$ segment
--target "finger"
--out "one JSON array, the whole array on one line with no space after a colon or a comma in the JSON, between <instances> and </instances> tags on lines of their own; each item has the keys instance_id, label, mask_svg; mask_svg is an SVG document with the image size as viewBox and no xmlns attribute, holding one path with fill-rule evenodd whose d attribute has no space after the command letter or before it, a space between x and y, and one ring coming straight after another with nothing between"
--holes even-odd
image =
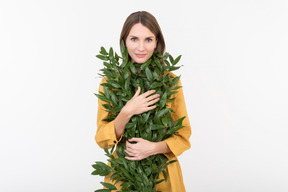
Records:
<instances>
[{"instance_id":1,"label":"finger","mask_svg":"<svg viewBox=\"0 0 288 192\"><path fill-rule=\"evenodd\" d=\"M154 104L160 100L160 98L155 98L157 99L151 100L148 102L147 101L147 106L153 105Z\"/></svg>"},{"instance_id":2,"label":"finger","mask_svg":"<svg viewBox=\"0 0 288 192\"><path fill-rule=\"evenodd\" d=\"M138 97L141 91L141 88L138 86L137 90L134 95L133 98L137 97L137 95Z\"/></svg>"},{"instance_id":3,"label":"finger","mask_svg":"<svg viewBox=\"0 0 288 192\"><path fill-rule=\"evenodd\" d=\"M154 94L156 95L152 95L146 98L148 99L146 100L150 101L161 97L160 96L159 94Z\"/></svg>"},{"instance_id":4,"label":"finger","mask_svg":"<svg viewBox=\"0 0 288 192\"><path fill-rule=\"evenodd\" d=\"M154 91L156 90L150 90L142 94L145 98L150 95L156 92Z\"/></svg>"},{"instance_id":5,"label":"finger","mask_svg":"<svg viewBox=\"0 0 288 192\"><path fill-rule=\"evenodd\" d=\"M127 141L126 142L126 149L131 149L132 148L132 144Z\"/></svg>"},{"instance_id":6,"label":"finger","mask_svg":"<svg viewBox=\"0 0 288 192\"><path fill-rule=\"evenodd\" d=\"M136 157L130 157L126 156L125 159L132 161L142 160L140 159L142 158Z\"/></svg>"},{"instance_id":7,"label":"finger","mask_svg":"<svg viewBox=\"0 0 288 192\"><path fill-rule=\"evenodd\" d=\"M128 154L130 156L135 156L135 155L132 151L128 150L124 150L124 152Z\"/></svg>"},{"instance_id":8,"label":"finger","mask_svg":"<svg viewBox=\"0 0 288 192\"><path fill-rule=\"evenodd\" d=\"M132 138L127 141L132 142L137 142L137 143L141 141L141 138ZM133 144L132 143L132 145L133 145Z\"/></svg>"},{"instance_id":9,"label":"finger","mask_svg":"<svg viewBox=\"0 0 288 192\"><path fill-rule=\"evenodd\" d=\"M158 106L155 105L147 107L145 112L146 112L154 109Z\"/></svg>"}]
</instances>

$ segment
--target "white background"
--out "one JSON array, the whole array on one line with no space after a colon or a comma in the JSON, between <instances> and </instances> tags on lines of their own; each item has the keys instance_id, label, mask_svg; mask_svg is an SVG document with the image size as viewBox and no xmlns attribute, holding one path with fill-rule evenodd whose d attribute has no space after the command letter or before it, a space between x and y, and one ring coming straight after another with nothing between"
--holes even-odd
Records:
<instances>
[{"instance_id":1,"label":"white background","mask_svg":"<svg viewBox=\"0 0 288 192\"><path fill-rule=\"evenodd\" d=\"M117 1L72 1L28 1L1 1L0 6L0 147L0 191L7 192L23 191L28 192L90 192L101 187L102 177L90 175L94 161L106 161L104 153L93 139L96 131L97 99L94 94L98 89L100 81L98 73L103 64L95 57L102 45L107 48L111 46L119 52L119 37L122 26L127 16L134 11L147 10L157 18L166 40L167 51L174 56L182 55L181 63L184 67L176 73L181 76L190 121L192 126L191 149L179 156L187 192L253 192L288 191L287 141L288 131L288 101L287 78L288 68L288 2L283 0L246 0L150 1Z\"/></svg>"}]
</instances>

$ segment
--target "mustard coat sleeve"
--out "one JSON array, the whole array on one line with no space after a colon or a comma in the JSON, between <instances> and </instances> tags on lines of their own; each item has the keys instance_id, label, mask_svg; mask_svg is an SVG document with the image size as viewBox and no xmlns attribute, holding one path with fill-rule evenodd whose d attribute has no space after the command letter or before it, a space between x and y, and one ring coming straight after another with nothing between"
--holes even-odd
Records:
<instances>
[{"instance_id":1,"label":"mustard coat sleeve","mask_svg":"<svg viewBox=\"0 0 288 192\"><path fill-rule=\"evenodd\" d=\"M178 119L184 116L186 116L187 117L183 120L182 124L184 127L180 129L170 137L164 140L167 144L169 147L171 151L171 153L165 154L168 158L172 158L181 154L186 150L190 148L191 146L189 139L192 133L191 127L189 121L187 112L182 88L180 88L176 94L172 95L172 98L175 97L175 100L170 104L172 109L175 113L172 112L171 115L173 119L174 122ZM179 80L176 86L181 86L181 81Z\"/></svg>"},{"instance_id":2,"label":"mustard coat sleeve","mask_svg":"<svg viewBox=\"0 0 288 192\"><path fill-rule=\"evenodd\" d=\"M106 103L107 102L101 101L103 100L98 99L98 103L97 122L97 131L95 137L95 139L98 145L102 148L108 148L108 149L112 147L120 141L122 137L121 136L120 140L117 140L115 130L114 124L114 120L110 122L104 121L105 118L107 118L109 113L108 113L102 105ZM102 83L106 82L106 78L103 78L101 82L99 87L99 91L104 92L103 89Z\"/></svg>"}]
</instances>

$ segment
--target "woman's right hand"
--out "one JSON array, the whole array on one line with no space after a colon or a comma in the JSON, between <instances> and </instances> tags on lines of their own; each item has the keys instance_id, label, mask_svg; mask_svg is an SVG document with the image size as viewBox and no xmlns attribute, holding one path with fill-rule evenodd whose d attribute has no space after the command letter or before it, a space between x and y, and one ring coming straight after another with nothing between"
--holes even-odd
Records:
<instances>
[{"instance_id":1,"label":"woman's right hand","mask_svg":"<svg viewBox=\"0 0 288 192\"><path fill-rule=\"evenodd\" d=\"M141 89L139 86L135 94L126 104L122 109L123 111L124 112L129 115L130 119L133 115L136 115L152 110L156 108L156 105L153 105L160 100L160 95L158 94L151 95L156 92L154 91L156 90L150 90L140 95Z\"/></svg>"},{"instance_id":2,"label":"woman's right hand","mask_svg":"<svg viewBox=\"0 0 288 192\"><path fill-rule=\"evenodd\" d=\"M156 90L151 90L144 93L140 95L141 88L139 86L135 94L126 104L122 109L114 121L115 131L116 136L117 140L121 138L121 136L124 132L126 124L127 124L133 115L137 115L154 109L157 107L154 104L160 100L160 95L158 94L151 95L156 92L154 91Z\"/></svg>"}]
</instances>

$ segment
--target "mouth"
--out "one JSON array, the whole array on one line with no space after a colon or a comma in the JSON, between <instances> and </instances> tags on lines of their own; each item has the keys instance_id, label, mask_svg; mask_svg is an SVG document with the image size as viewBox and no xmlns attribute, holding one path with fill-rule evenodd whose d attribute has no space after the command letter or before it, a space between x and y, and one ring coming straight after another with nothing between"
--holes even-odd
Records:
<instances>
[{"instance_id":1,"label":"mouth","mask_svg":"<svg viewBox=\"0 0 288 192\"><path fill-rule=\"evenodd\" d=\"M146 54L135 54L138 58L142 58L146 56Z\"/></svg>"}]
</instances>

